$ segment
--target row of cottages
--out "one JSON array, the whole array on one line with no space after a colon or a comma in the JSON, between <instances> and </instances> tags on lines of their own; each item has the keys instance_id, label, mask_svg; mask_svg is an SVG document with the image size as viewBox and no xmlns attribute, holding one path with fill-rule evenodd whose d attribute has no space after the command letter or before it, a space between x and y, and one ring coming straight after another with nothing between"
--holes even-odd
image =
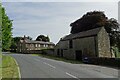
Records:
<instances>
[{"instance_id":1,"label":"row of cottages","mask_svg":"<svg viewBox=\"0 0 120 80\"><path fill-rule=\"evenodd\" d=\"M17 52L24 53L41 53L39 52L43 49L49 49L54 48L55 44L51 42L47 42L41 41L30 40L29 38L24 36L23 39L22 37L18 43L17 48Z\"/></svg>"},{"instance_id":2,"label":"row of cottages","mask_svg":"<svg viewBox=\"0 0 120 80\"><path fill-rule=\"evenodd\" d=\"M55 48L55 55L57 56L64 57L70 59L82 60L83 57L113 57L115 56L111 54L110 51L110 45L109 36L105 29L103 28L105 27L100 27L98 28L97 28L81 32L74 34L70 34L61 39L56 45Z\"/></svg>"}]
</instances>

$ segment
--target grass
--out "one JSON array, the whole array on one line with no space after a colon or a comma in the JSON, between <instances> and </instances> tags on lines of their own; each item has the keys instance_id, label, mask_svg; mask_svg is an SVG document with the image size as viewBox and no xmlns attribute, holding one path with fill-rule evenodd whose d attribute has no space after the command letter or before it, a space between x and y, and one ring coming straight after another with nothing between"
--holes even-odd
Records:
<instances>
[{"instance_id":1,"label":"grass","mask_svg":"<svg viewBox=\"0 0 120 80\"><path fill-rule=\"evenodd\" d=\"M14 58L10 57L12 56L7 56L3 55L2 58L2 68L1 66L2 70L2 78L12 78L10 79L14 80L12 79L19 80L19 76L20 78L18 70L18 66L15 61Z\"/></svg>"},{"instance_id":2,"label":"grass","mask_svg":"<svg viewBox=\"0 0 120 80\"><path fill-rule=\"evenodd\" d=\"M2 77L2 50L1 52L2 49L0 47L0 80Z\"/></svg>"},{"instance_id":3,"label":"grass","mask_svg":"<svg viewBox=\"0 0 120 80\"><path fill-rule=\"evenodd\" d=\"M72 60L61 57L54 56L50 55L40 54L31 54L33 55L43 57L55 60L62 61L74 64L81 64L83 62L80 61Z\"/></svg>"},{"instance_id":4,"label":"grass","mask_svg":"<svg viewBox=\"0 0 120 80\"><path fill-rule=\"evenodd\" d=\"M118 51L116 55L118 59L119 57L120 59L120 52Z\"/></svg>"},{"instance_id":5,"label":"grass","mask_svg":"<svg viewBox=\"0 0 120 80\"><path fill-rule=\"evenodd\" d=\"M120 58L120 52L118 48L117 47L113 47L114 54L116 54L116 58Z\"/></svg>"},{"instance_id":6,"label":"grass","mask_svg":"<svg viewBox=\"0 0 120 80\"><path fill-rule=\"evenodd\" d=\"M120 58L120 53L119 51L118 58Z\"/></svg>"}]
</instances>

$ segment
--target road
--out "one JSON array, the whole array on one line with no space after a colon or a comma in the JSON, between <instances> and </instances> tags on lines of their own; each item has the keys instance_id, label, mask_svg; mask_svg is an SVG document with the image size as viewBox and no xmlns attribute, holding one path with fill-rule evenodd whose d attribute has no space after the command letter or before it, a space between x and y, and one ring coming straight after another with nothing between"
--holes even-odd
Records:
<instances>
[{"instance_id":1,"label":"road","mask_svg":"<svg viewBox=\"0 0 120 80\"><path fill-rule=\"evenodd\" d=\"M8 54L6 55L10 55L15 58L20 68L21 78L73 78L77 80L77 79L80 80L82 80L78 78L118 78L116 77L118 76L113 76L104 74L96 70L91 69L87 68L84 67L87 65L83 64L73 64L60 61L58 61L54 60L41 57L31 55L23 54ZM109 79L107 79L109 80L111 80ZM83 65L85 66L82 66ZM114 80L112 79L111 79L112 80ZM117 79L114 79L115 80Z\"/></svg>"}]
</instances>

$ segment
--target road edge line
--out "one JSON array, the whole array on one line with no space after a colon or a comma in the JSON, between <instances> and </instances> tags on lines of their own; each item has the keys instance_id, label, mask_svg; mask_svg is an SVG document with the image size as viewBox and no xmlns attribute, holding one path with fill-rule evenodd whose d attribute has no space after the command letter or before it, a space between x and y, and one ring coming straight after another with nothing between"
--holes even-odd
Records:
<instances>
[{"instance_id":1,"label":"road edge line","mask_svg":"<svg viewBox=\"0 0 120 80\"><path fill-rule=\"evenodd\" d=\"M14 60L17 66L19 76L20 80L21 80L20 68L19 67L17 62L15 58L12 57Z\"/></svg>"},{"instance_id":2,"label":"road edge line","mask_svg":"<svg viewBox=\"0 0 120 80\"><path fill-rule=\"evenodd\" d=\"M65 73L73 78L80 80L79 78L67 72Z\"/></svg>"}]
</instances>

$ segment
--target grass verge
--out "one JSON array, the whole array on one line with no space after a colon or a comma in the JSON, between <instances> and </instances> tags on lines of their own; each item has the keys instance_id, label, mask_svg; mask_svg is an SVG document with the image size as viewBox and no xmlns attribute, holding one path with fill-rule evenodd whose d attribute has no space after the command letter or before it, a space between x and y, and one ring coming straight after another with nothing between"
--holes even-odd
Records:
<instances>
[{"instance_id":1,"label":"grass verge","mask_svg":"<svg viewBox=\"0 0 120 80\"><path fill-rule=\"evenodd\" d=\"M0 50L0 80L2 77L2 56L1 47Z\"/></svg>"},{"instance_id":2,"label":"grass verge","mask_svg":"<svg viewBox=\"0 0 120 80\"><path fill-rule=\"evenodd\" d=\"M72 60L61 57L54 56L50 55L40 54L33 54L31 55L43 57L55 60L62 61L74 64L82 64L82 62L80 61Z\"/></svg>"},{"instance_id":3,"label":"grass verge","mask_svg":"<svg viewBox=\"0 0 120 80\"><path fill-rule=\"evenodd\" d=\"M118 58L120 58L120 53L119 51Z\"/></svg>"},{"instance_id":4,"label":"grass verge","mask_svg":"<svg viewBox=\"0 0 120 80\"><path fill-rule=\"evenodd\" d=\"M1 65L3 64L0 64L0 80L2 77L2 70Z\"/></svg>"},{"instance_id":5,"label":"grass verge","mask_svg":"<svg viewBox=\"0 0 120 80\"><path fill-rule=\"evenodd\" d=\"M14 80L12 79L19 80L20 75L19 77L19 75L18 66L15 61L15 59L10 56L7 56L3 55L2 58L2 78L12 78L10 79Z\"/></svg>"}]
</instances>

